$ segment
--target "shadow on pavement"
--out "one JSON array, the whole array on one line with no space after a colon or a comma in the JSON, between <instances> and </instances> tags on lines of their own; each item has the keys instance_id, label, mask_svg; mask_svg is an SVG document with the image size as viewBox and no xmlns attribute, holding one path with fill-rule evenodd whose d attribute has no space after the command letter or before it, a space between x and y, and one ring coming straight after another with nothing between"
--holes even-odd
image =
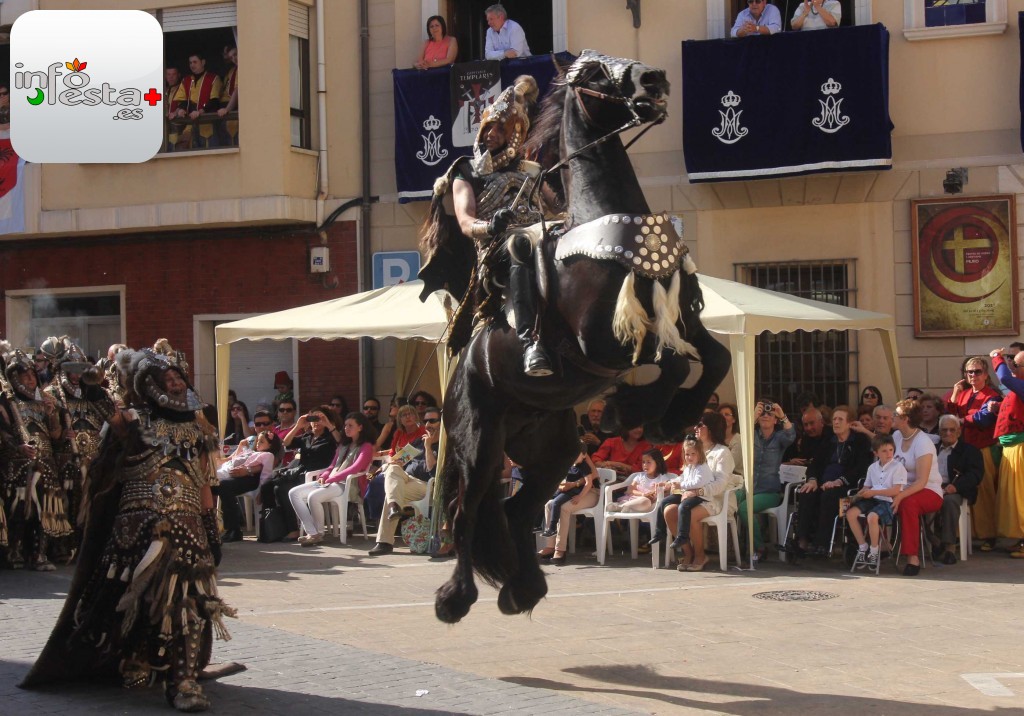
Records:
<instances>
[{"instance_id":1,"label":"shadow on pavement","mask_svg":"<svg viewBox=\"0 0 1024 716\"><path fill-rule=\"evenodd\" d=\"M926 714L930 716L965 716L978 713L977 709L944 706L932 703L908 703L879 698L829 694L804 693L782 688L725 681L661 675L647 665L599 665L568 668L566 672L607 684L622 684L618 687L581 686L548 679L528 677L503 677L502 681L532 688L589 693L603 693L661 702L673 708L687 708L740 716L760 716L773 713L796 714L800 713L815 714L825 713L848 714L876 713L891 716ZM708 694L740 700L729 702L712 701L680 696L680 692ZM985 713L1021 713L1017 707L990 711ZM674 693L664 693L648 689L657 689Z\"/></svg>"}]
</instances>

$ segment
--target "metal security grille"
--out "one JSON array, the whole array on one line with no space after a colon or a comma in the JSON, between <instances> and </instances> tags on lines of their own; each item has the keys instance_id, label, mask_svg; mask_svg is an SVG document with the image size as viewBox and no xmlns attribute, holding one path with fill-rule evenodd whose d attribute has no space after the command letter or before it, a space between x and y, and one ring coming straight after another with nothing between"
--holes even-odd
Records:
<instances>
[{"instance_id":1,"label":"metal security grille","mask_svg":"<svg viewBox=\"0 0 1024 716\"><path fill-rule=\"evenodd\" d=\"M761 335L757 339L755 370L756 394L781 402L788 414L794 415L799 395L806 392L812 393L825 404L831 406L848 403L858 379L858 355L855 332L845 331L800 331ZM753 286L805 298L848 306L856 306L856 263L853 258L828 261L734 264L734 274L737 281Z\"/></svg>"}]
</instances>

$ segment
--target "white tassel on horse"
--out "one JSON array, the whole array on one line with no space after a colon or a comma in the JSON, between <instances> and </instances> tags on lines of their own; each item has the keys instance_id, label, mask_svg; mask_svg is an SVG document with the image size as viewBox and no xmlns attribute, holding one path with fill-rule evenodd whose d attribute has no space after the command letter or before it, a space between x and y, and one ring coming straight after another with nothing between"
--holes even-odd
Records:
<instances>
[{"instance_id":1,"label":"white tassel on horse","mask_svg":"<svg viewBox=\"0 0 1024 716\"><path fill-rule=\"evenodd\" d=\"M635 293L635 286L634 275L631 271L625 278L618 294L612 322L613 333L616 338L624 347L632 343L634 347L633 364L637 364L649 321L646 313Z\"/></svg>"},{"instance_id":2,"label":"white tassel on horse","mask_svg":"<svg viewBox=\"0 0 1024 716\"><path fill-rule=\"evenodd\" d=\"M698 358L697 350L682 338L677 327L681 316L681 311L679 303L680 289L680 276L677 271L673 275L668 292L658 280L653 283L653 300L655 319L655 331L658 341L655 360L660 360L664 348L670 348L680 355L689 354Z\"/></svg>"}]
</instances>

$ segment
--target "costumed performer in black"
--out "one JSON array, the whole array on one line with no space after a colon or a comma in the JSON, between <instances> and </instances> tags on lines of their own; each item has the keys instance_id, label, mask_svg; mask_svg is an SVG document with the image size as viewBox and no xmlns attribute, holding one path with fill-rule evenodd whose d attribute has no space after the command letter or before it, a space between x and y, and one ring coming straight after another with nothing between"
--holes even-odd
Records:
<instances>
[{"instance_id":1,"label":"costumed performer in black","mask_svg":"<svg viewBox=\"0 0 1024 716\"><path fill-rule=\"evenodd\" d=\"M83 374L86 396L95 401L111 428L90 471L88 504L82 507L86 526L76 572L65 606L46 647L21 685L27 688L58 681L119 675L124 686L132 689L162 680L168 701L178 710L191 712L207 710L210 703L196 680L210 659L213 633L223 640L229 638L221 618L235 614L218 596L215 575L220 549L211 485L215 480L216 433L201 414L202 404L187 382L187 363L162 340L155 350L121 351L116 359L125 391L125 407L117 408L100 388L104 373L98 367Z\"/></svg>"}]
</instances>

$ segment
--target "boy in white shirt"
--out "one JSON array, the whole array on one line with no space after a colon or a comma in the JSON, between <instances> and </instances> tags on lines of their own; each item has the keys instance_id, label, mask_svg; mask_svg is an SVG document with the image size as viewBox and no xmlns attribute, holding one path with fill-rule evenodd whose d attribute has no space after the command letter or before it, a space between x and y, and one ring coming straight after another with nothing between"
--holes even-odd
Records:
<instances>
[{"instance_id":1,"label":"boy in white shirt","mask_svg":"<svg viewBox=\"0 0 1024 716\"><path fill-rule=\"evenodd\" d=\"M868 469L863 488L852 499L852 504L845 514L852 533L858 542L858 560L870 567L877 566L881 526L892 524L893 518L892 505L893 497L899 493L907 483L907 473L903 463L894 459L895 443L891 436L883 434L875 437L872 442L872 447L877 459ZM861 514L866 514L870 539L870 551L858 519Z\"/></svg>"}]
</instances>

